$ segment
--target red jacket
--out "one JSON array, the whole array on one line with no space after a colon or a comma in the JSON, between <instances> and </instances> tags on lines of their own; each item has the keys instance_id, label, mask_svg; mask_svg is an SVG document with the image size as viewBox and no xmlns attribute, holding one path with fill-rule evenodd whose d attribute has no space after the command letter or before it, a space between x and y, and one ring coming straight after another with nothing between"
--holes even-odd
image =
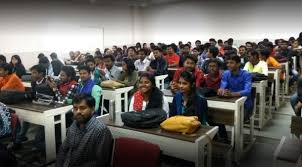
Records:
<instances>
[{"instance_id":1,"label":"red jacket","mask_svg":"<svg viewBox=\"0 0 302 167\"><path fill-rule=\"evenodd\" d=\"M204 74L202 71L197 68L195 68L195 70L193 72L194 75L196 80L195 81L196 87L199 87L203 85L205 81ZM178 82L178 81L180 78L181 73L185 71L185 67L181 67L183 68L179 68L175 73L173 79L174 82Z\"/></svg>"}]
</instances>

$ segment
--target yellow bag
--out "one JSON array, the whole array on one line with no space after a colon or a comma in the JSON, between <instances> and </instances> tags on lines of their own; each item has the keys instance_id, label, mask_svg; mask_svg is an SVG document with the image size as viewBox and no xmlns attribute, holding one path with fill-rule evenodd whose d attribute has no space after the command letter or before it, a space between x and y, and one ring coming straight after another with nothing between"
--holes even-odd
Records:
<instances>
[{"instance_id":1,"label":"yellow bag","mask_svg":"<svg viewBox=\"0 0 302 167\"><path fill-rule=\"evenodd\" d=\"M180 116L174 116L167 119L163 122L160 124L161 128L168 131L179 132L183 133L184 134L191 134L197 131L201 124L198 120L198 117L196 116L184 116L178 115Z\"/></svg>"},{"instance_id":2,"label":"yellow bag","mask_svg":"<svg viewBox=\"0 0 302 167\"><path fill-rule=\"evenodd\" d=\"M102 81L101 83L101 87L106 88L115 89L123 87L125 87L125 85L116 81L110 80L105 80L107 81Z\"/></svg>"}]
</instances>

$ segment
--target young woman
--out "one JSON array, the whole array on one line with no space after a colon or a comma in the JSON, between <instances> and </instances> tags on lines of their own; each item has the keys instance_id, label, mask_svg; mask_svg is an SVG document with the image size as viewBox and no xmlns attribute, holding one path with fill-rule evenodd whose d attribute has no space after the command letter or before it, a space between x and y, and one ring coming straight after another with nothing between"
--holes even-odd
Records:
<instances>
[{"instance_id":1,"label":"young woman","mask_svg":"<svg viewBox=\"0 0 302 167\"><path fill-rule=\"evenodd\" d=\"M122 64L122 70L121 74L118 79L117 82L119 82L125 84L127 86L133 86L135 85L138 78L138 73L135 69L134 61L133 60L128 58L124 58Z\"/></svg>"},{"instance_id":2,"label":"young woman","mask_svg":"<svg viewBox=\"0 0 302 167\"><path fill-rule=\"evenodd\" d=\"M181 73L179 81L179 90L176 94L173 99L173 104L169 115L172 116L178 115L193 116L198 116L199 120L202 124L206 124L207 122L207 104L206 99L196 93L195 78L190 72L185 71Z\"/></svg>"},{"instance_id":3,"label":"young woman","mask_svg":"<svg viewBox=\"0 0 302 167\"><path fill-rule=\"evenodd\" d=\"M131 100L129 108L129 111L133 111L140 112L147 109L156 108L161 108L168 113L169 113L169 106L167 101L163 95L163 93L156 87L155 83L155 79L153 75L148 73L143 73L140 77L138 87L139 91L135 92Z\"/></svg>"},{"instance_id":4,"label":"young woman","mask_svg":"<svg viewBox=\"0 0 302 167\"><path fill-rule=\"evenodd\" d=\"M13 55L11 58L10 66L11 64L13 68L13 72L17 74L16 75L20 78L27 73L26 72L24 65L22 63L21 59L19 55Z\"/></svg>"}]
</instances>

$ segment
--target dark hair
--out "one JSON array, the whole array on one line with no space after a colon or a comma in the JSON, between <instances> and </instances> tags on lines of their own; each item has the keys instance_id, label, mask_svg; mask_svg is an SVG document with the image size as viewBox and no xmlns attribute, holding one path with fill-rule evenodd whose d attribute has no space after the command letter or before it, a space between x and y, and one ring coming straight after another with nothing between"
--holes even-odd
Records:
<instances>
[{"instance_id":1,"label":"dark hair","mask_svg":"<svg viewBox=\"0 0 302 167\"><path fill-rule=\"evenodd\" d=\"M39 60L39 64L49 64L50 63L48 58L44 56L45 57L40 57Z\"/></svg>"},{"instance_id":2,"label":"dark hair","mask_svg":"<svg viewBox=\"0 0 302 167\"><path fill-rule=\"evenodd\" d=\"M191 94L195 92L195 87L196 89L195 84L195 80L196 80L195 76L190 73L190 72L185 71L180 74L180 78L182 78L186 81L190 83L191 87L191 91L190 95Z\"/></svg>"},{"instance_id":3,"label":"dark hair","mask_svg":"<svg viewBox=\"0 0 302 167\"><path fill-rule=\"evenodd\" d=\"M45 57L44 53L39 53L37 57L39 60L41 57Z\"/></svg>"},{"instance_id":4,"label":"dark hair","mask_svg":"<svg viewBox=\"0 0 302 167\"><path fill-rule=\"evenodd\" d=\"M137 52L135 48L135 47L132 46L127 48L127 54L129 50L132 49L137 55ZM140 48L141 48L141 47L140 46Z\"/></svg>"},{"instance_id":5,"label":"dark hair","mask_svg":"<svg viewBox=\"0 0 302 167\"><path fill-rule=\"evenodd\" d=\"M149 80L150 80L152 84L152 88L151 93L149 98L149 102L146 107L146 109L157 108L162 108L163 104L163 93L159 90L160 89L156 87L155 78L153 74L145 72L147 73L142 73L140 76L139 82L143 77L145 77Z\"/></svg>"},{"instance_id":6,"label":"dark hair","mask_svg":"<svg viewBox=\"0 0 302 167\"><path fill-rule=\"evenodd\" d=\"M270 49L266 48L262 49L260 52L261 56L265 56L266 58L266 59L270 56L271 52Z\"/></svg>"},{"instance_id":7,"label":"dark hair","mask_svg":"<svg viewBox=\"0 0 302 167\"><path fill-rule=\"evenodd\" d=\"M42 74L42 76L45 77L46 75L46 69L43 65L39 64L35 65L30 68L30 71L35 70L40 74L41 72Z\"/></svg>"},{"instance_id":8,"label":"dark hair","mask_svg":"<svg viewBox=\"0 0 302 167\"><path fill-rule=\"evenodd\" d=\"M153 51L158 50L156 51L163 52L163 50L159 47L157 46L153 48Z\"/></svg>"},{"instance_id":9,"label":"dark hair","mask_svg":"<svg viewBox=\"0 0 302 167\"><path fill-rule=\"evenodd\" d=\"M182 48L187 47L191 48L191 45L187 43L188 44L184 44L183 46L184 47Z\"/></svg>"},{"instance_id":10,"label":"dark hair","mask_svg":"<svg viewBox=\"0 0 302 167\"><path fill-rule=\"evenodd\" d=\"M215 39L214 38L210 38L209 41L209 42L213 42L217 43Z\"/></svg>"},{"instance_id":11,"label":"dark hair","mask_svg":"<svg viewBox=\"0 0 302 167\"><path fill-rule=\"evenodd\" d=\"M236 54L230 54L227 59L228 60L232 60L236 62L237 64L241 62L241 61L240 57Z\"/></svg>"},{"instance_id":12,"label":"dark hair","mask_svg":"<svg viewBox=\"0 0 302 167\"><path fill-rule=\"evenodd\" d=\"M65 72L68 77L71 77L71 80L76 80L76 74L75 69L71 66L63 66L61 69L61 71Z\"/></svg>"},{"instance_id":13,"label":"dark hair","mask_svg":"<svg viewBox=\"0 0 302 167\"><path fill-rule=\"evenodd\" d=\"M201 44L199 47L196 47L191 50L197 50L199 53L201 49L200 50L201 46L200 48Z\"/></svg>"},{"instance_id":14,"label":"dark hair","mask_svg":"<svg viewBox=\"0 0 302 167\"><path fill-rule=\"evenodd\" d=\"M243 48L247 49L246 46L242 45L238 48Z\"/></svg>"},{"instance_id":15,"label":"dark hair","mask_svg":"<svg viewBox=\"0 0 302 167\"><path fill-rule=\"evenodd\" d=\"M6 63L6 57L4 55L0 55L0 60Z\"/></svg>"},{"instance_id":16,"label":"dark hair","mask_svg":"<svg viewBox=\"0 0 302 167\"><path fill-rule=\"evenodd\" d=\"M142 48L143 49L139 49L138 52L143 52L145 56L146 54L147 56L147 50Z\"/></svg>"},{"instance_id":17,"label":"dark hair","mask_svg":"<svg viewBox=\"0 0 302 167\"><path fill-rule=\"evenodd\" d=\"M14 55L11 57L11 61L13 57L14 58L18 60L17 66L18 65L22 64L22 61L19 55ZM12 61L9 63L12 64Z\"/></svg>"},{"instance_id":18,"label":"dark hair","mask_svg":"<svg viewBox=\"0 0 302 167\"><path fill-rule=\"evenodd\" d=\"M247 45L248 44L252 45L252 42L246 42L245 44Z\"/></svg>"},{"instance_id":19,"label":"dark hair","mask_svg":"<svg viewBox=\"0 0 302 167\"><path fill-rule=\"evenodd\" d=\"M213 46L209 47L208 51L209 49L209 53L212 53L214 58L216 58L217 57L219 53L219 49L217 47Z\"/></svg>"},{"instance_id":20,"label":"dark hair","mask_svg":"<svg viewBox=\"0 0 302 167\"><path fill-rule=\"evenodd\" d=\"M218 43L222 43L224 42L220 39L219 38Z\"/></svg>"},{"instance_id":21,"label":"dark hair","mask_svg":"<svg viewBox=\"0 0 302 167\"><path fill-rule=\"evenodd\" d=\"M259 57L259 53L258 53L255 49L251 50L247 53L254 57L255 55L258 59Z\"/></svg>"},{"instance_id":22,"label":"dark hair","mask_svg":"<svg viewBox=\"0 0 302 167\"><path fill-rule=\"evenodd\" d=\"M102 55L101 51L96 51L95 54L95 56L102 56Z\"/></svg>"},{"instance_id":23,"label":"dark hair","mask_svg":"<svg viewBox=\"0 0 302 167\"><path fill-rule=\"evenodd\" d=\"M170 47L172 48L175 53L177 51L177 47L170 45L168 45L167 48Z\"/></svg>"},{"instance_id":24,"label":"dark hair","mask_svg":"<svg viewBox=\"0 0 302 167\"><path fill-rule=\"evenodd\" d=\"M196 40L195 43L196 44L197 43L201 43L201 41L200 40Z\"/></svg>"},{"instance_id":25,"label":"dark hair","mask_svg":"<svg viewBox=\"0 0 302 167\"><path fill-rule=\"evenodd\" d=\"M56 53L54 52L50 54L51 59L57 59L58 57Z\"/></svg>"},{"instance_id":26,"label":"dark hair","mask_svg":"<svg viewBox=\"0 0 302 167\"><path fill-rule=\"evenodd\" d=\"M192 60L195 64L196 64L198 60L195 56L191 55L187 55L187 57L186 55L184 61L186 61L188 59Z\"/></svg>"},{"instance_id":27,"label":"dark hair","mask_svg":"<svg viewBox=\"0 0 302 167\"><path fill-rule=\"evenodd\" d=\"M86 103L89 108L94 108L95 106L95 100L91 95L87 94L76 94L73 99L72 102L72 104L78 104L82 102L84 99Z\"/></svg>"},{"instance_id":28,"label":"dark hair","mask_svg":"<svg viewBox=\"0 0 302 167\"><path fill-rule=\"evenodd\" d=\"M134 61L133 60L128 58L124 58L123 61L127 66L128 72L127 76L128 75L131 75L134 70L135 72L135 68Z\"/></svg>"},{"instance_id":29,"label":"dark hair","mask_svg":"<svg viewBox=\"0 0 302 167\"><path fill-rule=\"evenodd\" d=\"M95 65L95 60L92 58L88 58L85 62L86 64L90 62L93 62Z\"/></svg>"},{"instance_id":30,"label":"dark hair","mask_svg":"<svg viewBox=\"0 0 302 167\"><path fill-rule=\"evenodd\" d=\"M105 58L101 55L96 55L95 57L94 55L94 60L97 59L101 59Z\"/></svg>"},{"instance_id":31,"label":"dark hair","mask_svg":"<svg viewBox=\"0 0 302 167\"><path fill-rule=\"evenodd\" d=\"M111 55L105 55L104 58L105 59L109 58L113 63L115 60L114 56L110 54Z\"/></svg>"},{"instance_id":32,"label":"dark hair","mask_svg":"<svg viewBox=\"0 0 302 167\"><path fill-rule=\"evenodd\" d=\"M5 70L3 71L8 71L8 74L12 74L13 67L9 64L7 63L1 63L0 66L0 68L3 68Z\"/></svg>"},{"instance_id":33,"label":"dark hair","mask_svg":"<svg viewBox=\"0 0 302 167\"><path fill-rule=\"evenodd\" d=\"M77 67L79 71L84 70L88 72L89 74L90 72L90 68L88 66L84 65L80 65Z\"/></svg>"},{"instance_id":34,"label":"dark hair","mask_svg":"<svg viewBox=\"0 0 302 167\"><path fill-rule=\"evenodd\" d=\"M208 64L212 63L216 63L218 67L220 66L219 62L217 58L211 58L209 59L208 60Z\"/></svg>"}]
</instances>

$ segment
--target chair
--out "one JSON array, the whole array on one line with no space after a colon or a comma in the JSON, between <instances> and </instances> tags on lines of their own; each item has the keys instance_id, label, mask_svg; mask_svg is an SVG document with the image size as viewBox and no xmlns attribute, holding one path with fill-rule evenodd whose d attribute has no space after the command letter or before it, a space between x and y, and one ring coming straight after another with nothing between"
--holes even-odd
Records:
<instances>
[{"instance_id":1,"label":"chair","mask_svg":"<svg viewBox=\"0 0 302 167\"><path fill-rule=\"evenodd\" d=\"M164 90L164 81L166 77L167 79L168 75L159 75L161 76L157 76L155 77L156 87L157 87L161 90Z\"/></svg>"},{"instance_id":2,"label":"chair","mask_svg":"<svg viewBox=\"0 0 302 167\"><path fill-rule=\"evenodd\" d=\"M159 167L160 165L160 150L159 146L153 144L145 141L132 138L128 138L123 137L115 139L113 156L112 161L112 166L115 167Z\"/></svg>"}]
</instances>

